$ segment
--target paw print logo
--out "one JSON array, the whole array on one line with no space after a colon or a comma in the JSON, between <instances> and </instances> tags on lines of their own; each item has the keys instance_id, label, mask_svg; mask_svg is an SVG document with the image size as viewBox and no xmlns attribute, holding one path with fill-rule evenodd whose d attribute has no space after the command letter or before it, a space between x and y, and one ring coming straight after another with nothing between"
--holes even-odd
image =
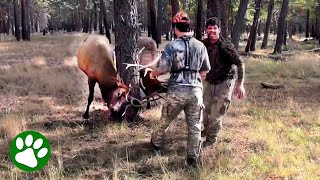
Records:
<instances>
[{"instance_id":1,"label":"paw print logo","mask_svg":"<svg viewBox=\"0 0 320 180\"><path fill-rule=\"evenodd\" d=\"M32 131L25 131L16 136L11 143L10 148L10 157L13 163L20 169L25 171L30 172L36 171L41 169L46 165L50 158L50 145L48 141L43 135L38 132Z\"/></svg>"}]
</instances>

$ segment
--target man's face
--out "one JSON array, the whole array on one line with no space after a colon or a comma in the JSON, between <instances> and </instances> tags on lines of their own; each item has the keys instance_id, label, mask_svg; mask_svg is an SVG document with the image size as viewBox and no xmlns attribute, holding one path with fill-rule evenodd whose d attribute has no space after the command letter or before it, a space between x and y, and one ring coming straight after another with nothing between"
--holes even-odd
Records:
<instances>
[{"instance_id":1,"label":"man's face","mask_svg":"<svg viewBox=\"0 0 320 180\"><path fill-rule=\"evenodd\" d=\"M206 30L207 30L208 38L211 40L218 40L220 36L220 29L217 25L211 26L213 25L209 25Z\"/></svg>"}]
</instances>

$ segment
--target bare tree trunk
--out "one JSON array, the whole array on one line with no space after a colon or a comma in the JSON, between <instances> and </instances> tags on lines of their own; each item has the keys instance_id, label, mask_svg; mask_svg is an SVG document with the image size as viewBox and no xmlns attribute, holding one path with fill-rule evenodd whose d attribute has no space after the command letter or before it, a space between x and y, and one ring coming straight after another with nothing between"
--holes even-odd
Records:
<instances>
[{"instance_id":1,"label":"bare tree trunk","mask_svg":"<svg viewBox=\"0 0 320 180\"><path fill-rule=\"evenodd\" d=\"M288 24L286 19L284 26L284 34L283 41L283 45L287 45L287 36Z\"/></svg>"},{"instance_id":2,"label":"bare tree trunk","mask_svg":"<svg viewBox=\"0 0 320 180\"><path fill-rule=\"evenodd\" d=\"M221 16L221 30L222 36L228 38L228 27L229 15L229 11L228 13L229 7L228 9L229 5L228 0L221 0L221 11L222 9Z\"/></svg>"},{"instance_id":3,"label":"bare tree trunk","mask_svg":"<svg viewBox=\"0 0 320 180\"><path fill-rule=\"evenodd\" d=\"M315 38L315 23L313 19L311 21L311 37L314 38Z\"/></svg>"},{"instance_id":4,"label":"bare tree trunk","mask_svg":"<svg viewBox=\"0 0 320 180\"><path fill-rule=\"evenodd\" d=\"M140 99L139 76L134 76L133 73L136 68L126 69L123 63L139 63L138 56L137 40L138 36L138 22L136 2L135 0L114 0L114 7L115 29L115 46L117 61L117 68L126 85L131 84L130 95ZM128 120L136 120L137 118L138 109L134 108L128 108L128 110L124 117Z\"/></svg>"},{"instance_id":5,"label":"bare tree trunk","mask_svg":"<svg viewBox=\"0 0 320 180\"><path fill-rule=\"evenodd\" d=\"M289 34L289 38L292 39L294 38L292 38L293 34L293 30L294 28L292 20L290 20L287 25L287 33Z\"/></svg>"},{"instance_id":6,"label":"bare tree trunk","mask_svg":"<svg viewBox=\"0 0 320 180\"><path fill-rule=\"evenodd\" d=\"M165 37L167 41L170 39L170 31L171 23L170 23L171 21L169 19L169 14L168 10L167 5L169 1L170 0L162 0L165 5L164 8L165 6L165 10L163 14L164 25L165 31Z\"/></svg>"},{"instance_id":7,"label":"bare tree trunk","mask_svg":"<svg viewBox=\"0 0 320 180\"><path fill-rule=\"evenodd\" d=\"M319 44L320 46L320 0L318 0L318 6L317 10L318 18L318 28L317 26L318 32L318 36Z\"/></svg>"},{"instance_id":8,"label":"bare tree trunk","mask_svg":"<svg viewBox=\"0 0 320 180\"><path fill-rule=\"evenodd\" d=\"M260 13L261 1L262 0L256 0L255 3L255 12L253 22L251 28L250 33L245 50L245 52L254 51L255 51L256 36L257 32L258 22Z\"/></svg>"},{"instance_id":9,"label":"bare tree trunk","mask_svg":"<svg viewBox=\"0 0 320 180\"><path fill-rule=\"evenodd\" d=\"M229 33L232 34L232 27L234 23L233 7L233 3L232 5L231 0L229 0L229 11L231 19L231 22L228 27L229 27L228 30L229 28Z\"/></svg>"},{"instance_id":10,"label":"bare tree trunk","mask_svg":"<svg viewBox=\"0 0 320 180\"><path fill-rule=\"evenodd\" d=\"M147 3L148 1L148 6L150 18L151 32L152 39L153 39L157 42L157 46L158 46L157 37L157 26L156 17L155 2L154 0L148 0Z\"/></svg>"},{"instance_id":11,"label":"bare tree trunk","mask_svg":"<svg viewBox=\"0 0 320 180\"><path fill-rule=\"evenodd\" d=\"M104 34L103 23L103 12L100 8L99 19L99 34L102 35Z\"/></svg>"},{"instance_id":12,"label":"bare tree trunk","mask_svg":"<svg viewBox=\"0 0 320 180\"><path fill-rule=\"evenodd\" d=\"M207 19L211 17L215 17L219 19L220 21L222 16L221 13L222 9L221 8L221 4L220 0L208 0L207 3L207 11L208 11L207 15Z\"/></svg>"},{"instance_id":13,"label":"bare tree trunk","mask_svg":"<svg viewBox=\"0 0 320 180\"><path fill-rule=\"evenodd\" d=\"M35 21L34 15L32 3L32 0L30 0L29 5L29 10L30 24L30 33L34 33L35 32L34 27L34 19Z\"/></svg>"},{"instance_id":14,"label":"bare tree trunk","mask_svg":"<svg viewBox=\"0 0 320 180\"><path fill-rule=\"evenodd\" d=\"M316 20L314 30L315 28L315 38L319 40L319 45L320 43L320 0L317 0L316 5L315 12Z\"/></svg>"},{"instance_id":15,"label":"bare tree trunk","mask_svg":"<svg viewBox=\"0 0 320 180\"><path fill-rule=\"evenodd\" d=\"M26 41L30 41L30 21L29 14L30 16L29 9L29 0L21 0L21 10L22 26L22 39Z\"/></svg>"},{"instance_id":16,"label":"bare tree trunk","mask_svg":"<svg viewBox=\"0 0 320 180\"><path fill-rule=\"evenodd\" d=\"M158 4L157 19L157 23L158 27L157 32L157 45L162 43L161 42L162 33L164 29L164 20L163 15L167 13L164 12L168 10L165 7L164 0L158 0Z\"/></svg>"},{"instance_id":17,"label":"bare tree trunk","mask_svg":"<svg viewBox=\"0 0 320 180\"><path fill-rule=\"evenodd\" d=\"M80 32L81 30L81 19L80 10L77 9L75 12L75 30L76 32Z\"/></svg>"},{"instance_id":18,"label":"bare tree trunk","mask_svg":"<svg viewBox=\"0 0 320 180\"><path fill-rule=\"evenodd\" d=\"M172 17L177 14L177 12L181 11L180 10L179 4L179 0L170 0L172 9Z\"/></svg>"},{"instance_id":19,"label":"bare tree trunk","mask_svg":"<svg viewBox=\"0 0 320 180\"><path fill-rule=\"evenodd\" d=\"M310 29L309 31L309 25L310 13L309 9L307 9L306 22L306 38L309 38L310 37L309 33Z\"/></svg>"},{"instance_id":20,"label":"bare tree trunk","mask_svg":"<svg viewBox=\"0 0 320 180\"><path fill-rule=\"evenodd\" d=\"M106 9L105 5L104 0L100 0L100 11L102 11L101 16L102 14L105 29L106 35L106 36L109 40L110 45L111 43L111 37L109 29L109 25L107 19Z\"/></svg>"},{"instance_id":21,"label":"bare tree trunk","mask_svg":"<svg viewBox=\"0 0 320 180\"><path fill-rule=\"evenodd\" d=\"M241 0L240 3L236 18L235 23L233 27L233 28L231 36L231 40L234 45L236 49L238 49L240 37L240 35L242 31L244 23L244 20L248 5L249 1L250 0Z\"/></svg>"},{"instance_id":22,"label":"bare tree trunk","mask_svg":"<svg viewBox=\"0 0 320 180\"><path fill-rule=\"evenodd\" d=\"M198 1L197 14L197 20L196 33L196 37L200 42L202 39L202 25L203 21L202 19L203 15L202 17L203 7L203 1Z\"/></svg>"},{"instance_id":23,"label":"bare tree trunk","mask_svg":"<svg viewBox=\"0 0 320 180\"><path fill-rule=\"evenodd\" d=\"M98 21L98 13L96 0L92 0L94 9L93 8L94 13L93 26L94 31L98 30L97 29Z\"/></svg>"},{"instance_id":24,"label":"bare tree trunk","mask_svg":"<svg viewBox=\"0 0 320 180\"><path fill-rule=\"evenodd\" d=\"M275 11L273 14L273 23L272 21L273 27L272 26L273 31L273 34L277 34L277 14Z\"/></svg>"},{"instance_id":25,"label":"bare tree trunk","mask_svg":"<svg viewBox=\"0 0 320 180\"><path fill-rule=\"evenodd\" d=\"M15 36L15 32L14 23L15 25L14 18L14 11L13 7L14 5L13 4L15 3L11 3L9 6L9 11L10 19L9 17L11 26L11 32L13 36ZM10 2L10 0L7 1Z\"/></svg>"},{"instance_id":26,"label":"bare tree trunk","mask_svg":"<svg viewBox=\"0 0 320 180\"><path fill-rule=\"evenodd\" d=\"M7 4L6 13L8 14L7 19L7 24L6 22L7 28L6 26L7 31L6 32L8 36L10 34L11 22L11 16L10 18L11 14L11 4L8 3L8 2L7 0L8 6Z\"/></svg>"},{"instance_id":27,"label":"bare tree trunk","mask_svg":"<svg viewBox=\"0 0 320 180\"><path fill-rule=\"evenodd\" d=\"M262 41L261 49L266 49L267 47L268 40L270 27L271 25L271 21L274 8L274 0L270 0L268 6L268 12L266 24L264 32L263 43Z\"/></svg>"},{"instance_id":28,"label":"bare tree trunk","mask_svg":"<svg viewBox=\"0 0 320 180\"><path fill-rule=\"evenodd\" d=\"M262 27L261 23L262 25L261 19L259 19L257 31L257 34L260 38L261 34L261 25Z\"/></svg>"},{"instance_id":29,"label":"bare tree trunk","mask_svg":"<svg viewBox=\"0 0 320 180\"><path fill-rule=\"evenodd\" d=\"M278 27L276 43L274 49L274 54L281 53L282 51L282 47L284 36L284 30L285 20L288 12L288 8L289 0L283 0L279 18L278 21Z\"/></svg>"}]
</instances>

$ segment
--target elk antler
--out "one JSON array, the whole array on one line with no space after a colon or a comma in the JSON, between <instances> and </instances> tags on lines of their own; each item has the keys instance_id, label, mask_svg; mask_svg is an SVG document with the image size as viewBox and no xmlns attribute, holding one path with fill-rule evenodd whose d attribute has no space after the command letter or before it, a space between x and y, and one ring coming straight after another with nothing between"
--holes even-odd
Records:
<instances>
[{"instance_id":1,"label":"elk antler","mask_svg":"<svg viewBox=\"0 0 320 180\"><path fill-rule=\"evenodd\" d=\"M131 103L127 105L122 115L123 116L124 116L128 108L132 106L135 107L142 107L143 105L144 104L152 101L156 102L155 101L160 99L164 99L164 97L162 97L159 93L155 92L153 93L148 96L146 96L140 100L136 98L132 97L131 98L129 102ZM152 98L152 100L145 100L149 98ZM158 96L158 98L153 98L154 96ZM135 101L138 103L133 102Z\"/></svg>"},{"instance_id":2,"label":"elk antler","mask_svg":"<svg viewBox=\"0 0 320 180\"><path fill-rule=\"evenodd\" d=\"M144 74L145 77L148 71L152 71L154 70L148 67L155 65L156 65L156 64L159 60L161 55L159 52L159 54L153 61L148 64L144 65L138 64L122 63L126 65L126 69L128 69L130 67L140 67L135 71L133 72L135 73L139 72L139 71L144 69L146 70ZM144 48L144 47L139 51L139 56L140 54Z\"/></svg>"}]
</instances>

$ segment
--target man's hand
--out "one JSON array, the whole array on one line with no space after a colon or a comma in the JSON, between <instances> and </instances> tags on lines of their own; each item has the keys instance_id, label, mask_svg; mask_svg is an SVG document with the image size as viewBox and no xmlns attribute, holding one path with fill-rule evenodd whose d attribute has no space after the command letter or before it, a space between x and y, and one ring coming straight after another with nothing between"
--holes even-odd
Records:
<instances>
[{"instance_id":1,"label":"man's hand","mask_svg":"<svg viewBox=\"0 0 320 180\"><path fill-rule=\"evenodd\" d=\"M201 71L199 72L200 74L202 82L203 81L206 79L206 76L209 71Z\"/></svg>"},{"instance_id":2,"label":"man's hand","mask_svg":"<svg viewBox=\"0 0 320 180\"><path fill-rule=\"evenodd\" d=\"M243 83L236 83L236 86L234 91L234 95L239 99L243 99L245 96L245 89L243 85Z\"/></svg>"}]
</instances>

